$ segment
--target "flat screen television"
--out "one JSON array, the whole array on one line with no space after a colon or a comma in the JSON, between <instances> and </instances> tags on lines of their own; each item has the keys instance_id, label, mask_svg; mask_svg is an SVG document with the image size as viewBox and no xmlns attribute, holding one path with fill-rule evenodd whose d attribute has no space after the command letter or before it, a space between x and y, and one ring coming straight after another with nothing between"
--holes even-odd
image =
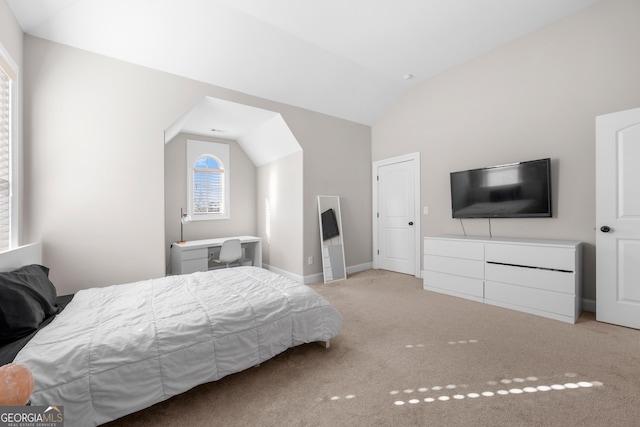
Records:
<instances>
[{"instance_id":1,"label":"flat screen television","mask_svg":"<svg viewBox=\"0 0 640 427\"><path fill-rule=\"evenodd\" d=\"M542 159L462 171L450 173L452 212L453 218L509 218L552 217L550 158Z\"/></svg>"},{"instance_id":2,"label":"flat screen television","mask_svg":"<svg viewBox=\"0 0 640 427\"><path fill-rule=\"evenodd\" d=\"M333 209L329 209L321 213L322 231L323 241L339 235L338 225L335 213Z\"/></svg>"}]
</instances>

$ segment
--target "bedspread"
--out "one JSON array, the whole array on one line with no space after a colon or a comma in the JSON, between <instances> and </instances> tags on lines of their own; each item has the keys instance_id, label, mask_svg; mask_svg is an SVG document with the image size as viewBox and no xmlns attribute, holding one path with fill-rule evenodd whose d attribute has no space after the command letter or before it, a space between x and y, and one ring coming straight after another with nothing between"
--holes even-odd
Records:
<instances>
[{"instance_id":1,"label":"bedspread","mask_svg":"<svg viewBox=\"0 0 640 427\"><path fill-rule=\"evenodd\" d=\"M66 309L28 343L16 357L15 362L27 365L32 371L36 387L31 399L33 405L64 405L66 426L87 426L101 424L149 406L206 382L213 381L263 362L291 347L308 342L329 341L339 333L342 321L340 314L321 296L309 287L263 269L252 267L240 267L150 280L133 283L79 291Z\"/></svg>"}]
</instances>

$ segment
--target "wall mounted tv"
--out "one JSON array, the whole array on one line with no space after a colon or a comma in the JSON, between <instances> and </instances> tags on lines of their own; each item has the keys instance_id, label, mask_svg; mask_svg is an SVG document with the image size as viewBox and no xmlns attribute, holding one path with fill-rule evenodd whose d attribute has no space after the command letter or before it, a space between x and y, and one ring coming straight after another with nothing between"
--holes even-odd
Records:
<instances>
[{"instance_id":1,"label":"wall mounted tv","mask_svg":"<svg viewBox=\"0 0 640 427\"><path fill-rule=\"evenodd\" d=\"M509 218L552 217L550 158L449 173L450 174L452 213L453 218Z\"/></svg>"}]
</instances>

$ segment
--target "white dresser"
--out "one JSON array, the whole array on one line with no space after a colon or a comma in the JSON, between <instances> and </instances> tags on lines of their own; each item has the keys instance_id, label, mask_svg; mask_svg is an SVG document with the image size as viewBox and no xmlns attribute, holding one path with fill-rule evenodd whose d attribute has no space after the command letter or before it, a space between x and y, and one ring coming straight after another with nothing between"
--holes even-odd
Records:
<instances>
[{"instance_id":1,"label":"white dresser","mask_svg":"<svg viewBox=\"0 0 640 427\"><path fill-rule=\"evenodd\" d=\"M581 312L581 277L582 243L575 241L442 236L444 237L425 237L424 243L423 289L447 294L568 322L575 323Z\"/></svg>"}]
</instances>

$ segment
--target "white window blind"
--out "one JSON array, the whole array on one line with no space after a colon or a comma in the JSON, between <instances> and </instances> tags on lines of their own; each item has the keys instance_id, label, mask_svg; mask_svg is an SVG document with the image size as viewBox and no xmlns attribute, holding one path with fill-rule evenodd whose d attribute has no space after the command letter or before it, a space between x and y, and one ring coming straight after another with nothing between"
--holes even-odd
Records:
<instances>
[{"instance_id":1,"label":"white window blind","mask_svg":"<svg viewBox=\"0 0 640 427\"><path fill-rule=\"evenodd\" d=\"M187 210L193 221L221 220L230 219L230 180L231 169L229 151L229 144L187 139L186 167L187 179Z\"/></svg>"},{"instance_id":2,"label":"white window blind","mask_svg":"<svg viewBox=\"0 0 640 427\"><path fill-rule=\"evenodd\" d=\"M225 209L224 184L224 172L223 165L216 159L211 156L205 155L198 158L193 170L194 193L193 198L194 203L193 210L194 215L209 213L217 214L224 213Z\"/></svg>"},{"instance_id":3,"label":"white window blind","mask_svg":"<svg viewBox=\"0 0 640 427\"><path fill-rule=\"evenodd\" d=\"M11 244L11 180L12 172L11 167L12 115L12 98L13 82L9 74L0 65L0 250L4 250L9 248Z\"/></svg>"}]
</instances>

